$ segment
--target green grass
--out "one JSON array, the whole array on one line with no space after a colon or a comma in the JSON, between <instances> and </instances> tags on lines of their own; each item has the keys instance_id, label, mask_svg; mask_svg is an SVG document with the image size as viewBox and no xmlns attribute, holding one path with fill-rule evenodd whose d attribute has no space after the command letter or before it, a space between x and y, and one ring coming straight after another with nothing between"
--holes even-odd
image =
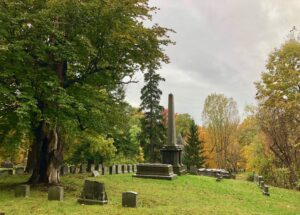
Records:
<instances>
[{"instance_id":1,"label":"green grass","mask_svg":"<svg viewBox=\"0 0 300 215\"><path fill-rule=\"evenodd\" d=\"M76 201L82 189L84 180L89 175L85 174L80 174L76 175L70 175L62 177L62 184L65 189L65 198L63 202L51 201L47 201L47 187L43 186L35 186L31 188L31 196L28 198L14 198L14 187L26 181L28 176L12 176L0 178L0 211L4 211L7 215L46 214L76 214L80 215L91 214L135 215L147 214L151 215L162 214L180 214L184 215L189 214L275 214L285 215L283 214L300 214L300 192L272 187L270 187L270 197L263 196L258 187L253 183L240 180L224 180L218 183L213 178L201 176L194 176L188 175L179 177L175 180L169 181L133 178L130 174L122 175L112 175L98 177L97 180L105 183L109 201L108 205L100 206L94 206L80 205ZM139 208L121 208L121 195L123 191L138 191L139 204Z\"/></svg>"}]
</instances>

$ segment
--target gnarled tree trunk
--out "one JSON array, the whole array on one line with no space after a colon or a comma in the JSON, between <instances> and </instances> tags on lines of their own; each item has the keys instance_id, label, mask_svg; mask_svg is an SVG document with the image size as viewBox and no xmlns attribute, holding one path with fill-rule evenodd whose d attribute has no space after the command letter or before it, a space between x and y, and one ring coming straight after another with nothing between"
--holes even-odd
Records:
<instances>
[{"instance_id":1,"label":"gnarled tree trunk","mask_svg":"<svg viewBox=\"0 0 300 215\"><path fill-rule=\"evenodd\" d=\"M32 154L34 161L34 166L32 175L30 179L29 178L29 183L39 183L60 184L60 167L63 160L62 147L62 142L59 137L57 130L57 126L51 127L43 121L41 121L38 126L35 130L35 137L36 141L34 141L33 146L36 149L34 154Z\"/></svg>"}]
</instances>

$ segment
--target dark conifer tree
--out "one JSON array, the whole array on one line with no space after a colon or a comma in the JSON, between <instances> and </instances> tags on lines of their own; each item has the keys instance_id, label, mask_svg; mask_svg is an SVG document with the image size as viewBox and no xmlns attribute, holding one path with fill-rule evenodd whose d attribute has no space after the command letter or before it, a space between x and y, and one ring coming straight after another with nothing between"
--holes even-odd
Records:
<instances>
[{"instance_id":1,"label":"dark conifer tree","mask_svg":"<svg viewBox=\"0 0 300 215\"><path fill-rule=\"evenodd\" d=\"M193 120L190 126L189 133L187 139L187 144L184 149L185 153L185 165L186 163L188 170L192 166L202 167L203 166L205 161L204 150L204 141L203 141L199 139L198 126L196 125L194 120Z\"/></svg>"},{"instance_id":2,"label":"dark conifer tree","mask_svg":"<svg viewBox=\"0 0 300 215\"><path fill-rule=\"evenodd\" d=\"M144 117L141 120L141 132L140 136L141 144L144 150L145 158L148 161L155 162L160 160L160 149L165 141L166 135L166 129L163 123L163 108L160 104L160 99L162 92L159 88L159 82L164 80L152 67L144 76L145 85L141 91L141 101L140 110L144 113Z\"/></svg>"}]
</instances>

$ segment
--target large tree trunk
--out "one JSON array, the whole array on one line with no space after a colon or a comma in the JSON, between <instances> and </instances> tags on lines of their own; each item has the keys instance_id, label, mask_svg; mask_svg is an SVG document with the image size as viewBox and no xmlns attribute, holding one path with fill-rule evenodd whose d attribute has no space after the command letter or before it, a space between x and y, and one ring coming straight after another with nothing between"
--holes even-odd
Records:
<instances>
[{"instance_id":1,"label":"large tree trunk","mask_svg":"<svg viewBox=\"0 0 300 215\"><path fill-rule=\"evenodd\" d=\"M45 122L41 121L38 126L35 130L35 136L36 142L35 140L33 144L36 149L36 153L32 154L34 161L34 167L32 175L30 179L29 178L29 183L39 183L60 184L60 167L63 159L62 152L62 141L60 141L56 125L53 129L47 124Z\"/></svg>"}]
</instances>

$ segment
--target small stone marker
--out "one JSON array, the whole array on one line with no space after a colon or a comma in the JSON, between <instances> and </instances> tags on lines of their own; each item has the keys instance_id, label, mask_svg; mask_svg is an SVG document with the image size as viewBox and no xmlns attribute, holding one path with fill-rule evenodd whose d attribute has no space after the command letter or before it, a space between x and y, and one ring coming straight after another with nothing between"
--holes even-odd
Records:
<instances>
[{"instance_id":1,"label":"small stone marker","mask_svg":"<svg viewBox=\"0 0 300 215\"><path fill-rule=\"evenodd\" d=\"M260 188L263 189L264 187L264 181L260 181Z\"/></svg>"},{"instance_id":2,"label":"small stone marker","mask_svg":"<svg viewBox=\"0 0 300 215\"><path fill-rule=\"evenodd\" d=\"M90 166L90 170L91 172L95 170L95 164L91 164Z\"/></svg>"},{"instance_id":3,"label":"small stone marker","mask_svg":"<svg viewBox=\"0 0 300 215\"><path fill-rule=\"evenodd\" d=\"M269 191L269 186L265 185L264 184L263 191L263 195L270 196Z\"/></svg>"},{"instance_id":4,"label":"small stone marker","mask_svg":"<svg viewBox=\"0 0 300 215\"><path fill-rule=\"evenodd\" d=\"M96 164L95 170L102 171L102 164Z\"/></svg>"},{"instance_id":5,"label":"small stone marker","mask_svg":"<svg viewBox=\"0 0 300 215\"><path fill-rule=\"evenodd\" d=\"M127 192L123 192L122 195L122 206L125 207L137 207L137 197L138 193L137 192L129 191Z\"/></svg>"},{"instance_id":6,"label":"small stone marker","mask_svg":"<svg viewBox=\"0 0 300 215\"><path fill-rule=\"evenodd\" d=\"M101 205L106 204L108 203L106 191L105 193L105 184L97 181L85 180L84 185L84 187L81 195L78 201L81 204L94 205L96 204Z\"/></svg>"},{"instance_id":7,"label":"small stone marker","mask_svg":"<svg viewBox=\"0 0 300 215\"><path fill-rule=\"evenodd\" d=\"M113 165L109 167L109 174L111 175L116 174L116 167L117 166Z\"/></svg>"},{"instance_id":8,"label":"small stone marker","mask_svg":"<svg viewBox=\"0 0 300 215\"><path fill-rule=\"evenodd\" d=\"M257 185L260 186L260 181L264 180L263 179L263 176L258 176L257 179Z\"/></svg>"},{"instance_id":9,"label":"small stone marker","mask_svg":"<svg viewBox=\"0 0 300 215\"><path fill-rule=\"evenodd\" d=\"M70 171L69 167L67 165L63 165L62 167L61 165L60 173L61 175L65 175L69 173Z\"/></svg>"},{"instance_id":10,"label":"small stone marker","mask_svg":"<svg viewBox=\"0 0 300 215\"><path fill-rule=\"evenodd\" d=\"M24 170L25 172L24 167L17 167L15 170L15 174L18 175L24 174Z\"/></svg>"},{"instance_id":11,"label":"small stone marker","mask_svg":"<svg viewBox=\"0 0 300 215\"><path fill-rule=\"evenodd\" d=\"M16 187L15 190L15 197L29 197L30 193L30 185L20 185Z\"/></svg>"},{"instance_id":12,"label":"small stone marker","mask_svg":"<svg viewBox=\"0 0 300 215\"><path fill-rule=\"evenodd\" d=\"M190 174L197 175L198 173L198 168L195 166L191 166L189 172Z\"/></svg>"},{"instance_id":13,"label":"small stone marker","mask_svg":"<svg viewBox=\"0 0 300 215\"><path fill-rule=\"evenodd\" d=\"M98 171L97 170L93 170L92 173L92 177L98 177L100 175Z\"/></svg>"},{"instance_id":14,"label":"small stone marker","mask_svg":"<svg viewBox=\"0 0 300 215\"><path fill-rule=\"evenodd\" d=\"M86 173L87 169L87 168L86 164L81 164L80 167L80 173Z\"/></svg>"},{"instance_id":15,"label":"small stone marker","mask_svg":"<svg viewBox=\"0 0 300 215\"><path fill-rule=\"evenodd\" d=\"M137 170L137 165L135 164L133 164L133 172L136 172Z\"/></svg>"},{"instance_id":16,"label":"small stone marker","mask_svg":"<svg viewBox=\"0 0 300 215\"><path fill-rule=\"evenodd\" d=\"M123 174L124 174L128 173L127 166L127 164L123 164L122 166L122 170Z\"/></svg>"},{"instance_id":17,"label":"small stone marker","mask_svg":"<svg viewBox=\"0 0 300 215\"><path fill-rule=\"evenodd\" d=\"M51 186L53 187L49 187L48 194L48 200L52 200L63 201L64 192L63 187L59 186Z\"/></svg>"},{"instance_id":18,"label":"small stone marker","mask_svg":"<svg viewBox=\"0 0 300 215\"><path fill-rule=\"evenodd\" d=\"M129 164L128 163L127 168L128 173L131 173L132 171L132 166L133 165Z\"/></svg>"},{"instance_id":19,"label":"small stone marker","mask_svg":"<svg viewBox=\"0 0 300 215\"><path fill-rule=\"evenodd\" d=\"M122 170L122 165L118 164L120 165L116 165L116 174L122 174L123 173Z\"/></svg>"},{"instance_id":20,"label":"small stone marker","mask_svg":"<svg viewBox=\"0 0 300 215\"><path fill-rule=\"evenodd\" d=\"M217 172L217 176L216 181L219 182L222 180L222 175L218 173Z\"/></svg>"},{"instance_id":21,"label":"small stone marker","mask_svg":"<svg viewBox=\"0 0 300 215\"><path fill-rule=\"evenodd\" d=\"M69 167L70 171L70 173L73 173L74 175L76 167L73 165Z\"/></svg>"},{"instance_id":22,"label":"small stone marker","mask_svg":"<svg viewBox=\"0 0 300 215\"><path fill-rule=\"evenodd\" d=\"M102 175L106 175L110 172L109 171L108 167L104 166L102 166Z\"/></svg>"}]
</instances>

